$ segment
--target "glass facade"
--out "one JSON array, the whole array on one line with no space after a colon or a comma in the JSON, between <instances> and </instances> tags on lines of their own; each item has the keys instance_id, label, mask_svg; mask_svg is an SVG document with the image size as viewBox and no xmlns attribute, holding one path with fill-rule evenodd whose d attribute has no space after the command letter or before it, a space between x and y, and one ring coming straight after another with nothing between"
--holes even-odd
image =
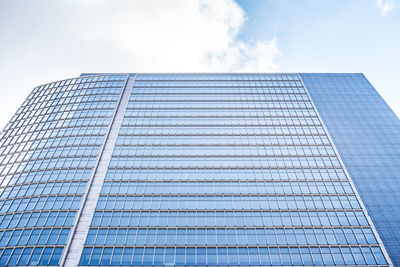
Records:
<instances>
[{"instance_id":1,"label":"glass facade","mask_svg":"<svg viewBox=\"0 0 400 267\"><path fill-rule=\"evenodd\" d=\"M58 265L76 215L96 161L99 150L104 141L104 137L125 82L126 76L105 75L101 76L91 76L60 81L36 87L1 133L0 147L0 266L29 265Z\"/></svg>"},{"instance_id":2,"label":"glass facade","mask_svg":"<svg viewBox=\"0 0 400 267\"><path fill-rule=\"evenodd\" d=\"M390 266L391 262L368 214L354 186L343 165L303 82L312 87L305 75L289 74L84 74L80 77L36 87L0 135L0 266L31 265L66 266L64 260L73 249L81 255L76 264L80 266L159 266L163 265L186 266L253 266L370 265ZM70 246L76 235L75 227L82 218L82 211L90 202L87 197L94 187L100 187L93 211L87 209L84 214L90 222L85 239ZM106 152L111 158L101 183L93 182L96 172ZM319 103L311 89L311 95L319 110ZM113 143L111 151L102 149ZM111 133L117 129L115 140ZM122 112L121 120L115 117ZM320 112L325 122L324 111Z\"/></svg>"},{"instance_id":3,"label":"glass facade","mask_svg":"<svg viewBox=\"0 0 400 267\"><path fill-rule=\"evenodd\" d=\"M367 209L379 234L382 239L394 265L400 267L400 201L398 195L400 188L399 178L400 174L400 121L368 81L362 74L301 74L304 81L334 141Z\"/></svg>"}]
</instances>

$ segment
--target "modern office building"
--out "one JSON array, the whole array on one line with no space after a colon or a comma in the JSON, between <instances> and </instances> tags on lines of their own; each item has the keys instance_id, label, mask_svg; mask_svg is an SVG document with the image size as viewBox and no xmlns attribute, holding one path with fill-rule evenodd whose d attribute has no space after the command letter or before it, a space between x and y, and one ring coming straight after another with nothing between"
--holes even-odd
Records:
<instances>
[{"instance_id":1,"label":"modern office building","mask_svg":"<svg viewBox=\"0 0 400 267\"><path fill-rule=\"evenodd\" d=\"M294 73L212 74L83 74L79 77L42 85L35 88L1 133L0 148L0 266L164 266L316 266L349 265L400 266L400 121L362 74L300 74Z\"/></svg>"}]
</instances>

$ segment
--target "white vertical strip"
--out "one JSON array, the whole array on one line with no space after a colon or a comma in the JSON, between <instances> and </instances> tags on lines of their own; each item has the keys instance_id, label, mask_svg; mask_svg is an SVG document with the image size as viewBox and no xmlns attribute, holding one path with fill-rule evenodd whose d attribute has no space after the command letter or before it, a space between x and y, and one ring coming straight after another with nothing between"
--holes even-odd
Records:
<instances>
[{"instance_id":1,"label":"white vertical strip","mask_svg":"<svg viewBox=\"0 0 400 267\"><path fill-rule=\"evenodd\" d=\"M101 190L107 171L122 122L131 93L136 76L129 77L122 92L121 97L101 150L100 154L96 163L90 184L88 186L81 205L80 213L77 214L77 218L69 236L69 241L64 249L63 256L60 262L60 266L71 267L78 266L88 232Z\"/></svg>"},{"instance_id":2,"label":"white vertical strip","mask_svg":"<svg viewBox=\"0 0 400 267\"><path fill-rule=\"evenodd\" d=\"M320 115L316 106L304 83L300 74L297 74L300 80L317 115L326 134L328 139L331 144L334 151L345 173L354 192L366 218L371 228L386 259L390 266L394 266L392 262L374 225L372 220L369 215L367 210L358 192L342 159L325 124L321 116Z\"/></svg>"}]
</instances>

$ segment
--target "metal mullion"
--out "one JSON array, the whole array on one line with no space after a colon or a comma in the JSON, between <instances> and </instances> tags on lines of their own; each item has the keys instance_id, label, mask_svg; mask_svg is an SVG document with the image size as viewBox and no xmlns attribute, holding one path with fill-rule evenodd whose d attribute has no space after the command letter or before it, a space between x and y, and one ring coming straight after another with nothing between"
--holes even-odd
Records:
<instances>
[{"instance_id":1,"label":"metal mullion","mask_svg":"<svg viewBox=\"0 0 400 267\"><path fill-rule=\"evenodd\" d=\"M167 134L162 135L162 134L134 134L127 134L123 133L125 134L120 134L119 137L123 137L125 136L130 137L151 136L168 137L173 135ZM242 136L244 135L238 134L230 134L210 135L202 135L184 134L180 134L178 135L174 135L175 136L223 136L227 137L232 136ZM277 136L277 137L294 136L291 134L270 134L267 136ZM325 135L315 134L305 134L299 135L301 134L295 136L298 136L296 137L307 136L313 137L316 136L323 136ZM264 135L253 134L249 134L245 136L252 136L263 137ZM331 145L317 144L315 145L320 146L329 146ZM272 146L279 146L279 144L275 144ZM139 127L142 128L151 128L149 127ZM118 146L126 146L124 145L115 145ZM210 127L211 129L211 126L204 126L206 127ZM266 144L266 145L271 146L271 145ZM123 126L127 128L129 127ZM233 145L228 145L231 146ZM306 145L301 145L304 146Z\"/></svg>"},{"instance_id":2,"label":"metal mullion","mask_svg":"<svg viewBox=\"0 0 400 267\"><path fill-rule=\"evenodd\" d=\"M77 209L44 209L40 210L35 210L23 211L19 211L11 212L1 213L1 215L11 215L24 214L41 213L39 214L46 212L50 213L53 212L75 212ZM69 227L68 225L67 229ZM60 227L62 227L61 225ZM16 227L15 229L17 229Z\"/></svg>"},{"instance_id":3,"label":"metal mullion","mask_svg":"<svg viewBox=\"0 0 400 267\"><path fill-rule=\"evenodd\" d=\"M162 170L160 169L175 170L179 169L186 170L193 170L197 169L204 170L208 170L213 169L209 167L205 167L203 168L199 167L193 168L194 167L184 168L173 167L153 168L141 168L137 167L133 168L123 168L119 167L117 168L110 168L110 170L141 170L145 169L152 170ZM329 170L334 169L342 170L342 168L340 167L309 167L303 169L309 170L314 170L325 169ZM290 167L272 167L268 168L269 169L274 170L293 170L302 169L301 167L292 167L288 166ZM255 170L262 170L268 169L266 168L262 167L258 168L247 168L242 167L244 168L236 168L239 170L250 170L248 169ZM218 169L227 170L231 169L228 167L218 167Z\"/></svg>"},{"instance_id":4,"label":"metal mullion","mask_svg":"<svg viewBox=\"0 0 400 267\"><path fill-rule=\"evenodd\" d=\"M335 208L329 209L277 209L131 209L127 210L119 209L107 209L95 210L99 212L138 212L140 213L145 212L151 213L164 212L183 212L181 213L198 212L198 211L207 213L218 212L222 213L229 212L255 212L253 211L262 212L355 212L362 211L362 208L356 209L339 209Z\"/></svg>"},{"instance_id":5,"label":"metal mullion","mask_svg":"<svg viewBox=\"0 0 400 267\"><path fill-rule=\"evenodd\" d=\"M30 172L37 172L46 171L63 170L89 170L92 168L86 167L78 167L76 168L61 168L53 169L55 168L47 169L49 168L43 169L38 169L34 171L26 171L18 172L10 173L14 175L16 174L20 174ZM81 180L76 180L79 181L83 181ZM41 180L40 182L42 182Z\"/></svg>"},{"instance_id":6,"label":"metal mullion","mask_svg":"<svg viewBox=\"0 0 400 267\"><path fill-rule=\"evenodd\" d=\"M127 107L127 111L138 110L177 110L178 108L173 108L175 107L170 108L164 107L166 108L160 108L148 107L144 108L140 107L141 108L132 107L132 106L128 108ZM213 107L207 108L196 107L194 108L186 107L184 108L179 108L180 111L181 110L210 110L214 109L219 110L226 110L226 108ZM312 108L299 108L282 107L278 108L274 108L274 110L315 110ZM258 108L245 107L247 108L235 108L235 110L254 110ZM263 108L263 110L269 109L267 108Z\"/></svg>"},{"instance_id":7,"label":"metal mullion","mask_svg":"<svg viewBox=\"0 0 400 267\"><path fill-rule=\"evenodd\" d=\"M259 196L257 197L264 196L330 196L356 196L356 193L332 193L334 194L328 193L293 193L287 194L289 193L275 194L254 194L256 193L243 194L235 193L231 194L217 193L205 194L207 193L201 194L194 193L186 194L188 193L182 194L135 194L137 193L129 194L117 194L119 193L111 194L107 194L101 193L100 196L119 196L123 197L140 196L144 197L149 196L248 196L252 197ZM178 180L175 182L198 182L205 183L210 182L211 184L214 180ZM242 182L253 182L253 180L239 180L235 181L232 181L237 183ZM147 180L140 180L142 181L134 180L135 181L130 180L130 182L147 182ZM150 180L150 182L157 182L161 180ZM326 182L325 180L320 182ZM283 180L286 182L288 180ZM65 195L68 196L70 195Z\"/></svg>"}]
</instances>

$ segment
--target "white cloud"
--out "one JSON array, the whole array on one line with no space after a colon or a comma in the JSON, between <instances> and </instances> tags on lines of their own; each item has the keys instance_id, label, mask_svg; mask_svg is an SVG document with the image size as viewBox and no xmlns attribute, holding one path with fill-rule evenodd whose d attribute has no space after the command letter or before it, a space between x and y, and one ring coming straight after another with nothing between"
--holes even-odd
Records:
<instances>
[{"instance_id":1,"label":"white cloud","mask_svg":"<svg viewBox=\"0 0 400 267\"><path fill-rule=\"evenodd\" d=\"M394 0L377 0L376 3L381 12L382 17L383 16L386 16L388 12L392 10L395 6Z\"/></svg>"},{"instance_id":2,"label":"white cloud","mask_svg":"<svg viewBox=\"0 0 400 267\"><path fill-rule=\"evenodd\" d=\"M263 72L278 70L280 54L276 37L269 40L242 41L237 37L247 20L244 10L233 0L137 0L133 1L121 0L66 0L62 1L44 0L33 1L29 0L14 1L10 0L1 2L0 15L0 35L3 39L0 43L0 108L0 126L4 125L34 86L55 80L78 76L80 72L175 72L252 71Z\"/></svg>"},{"instance_id":3,"label":"white cloud","mask_svg":"<svg viewBox=\"0 0 400 267\"><path fill-rule=\"evenodd\" d=\"M228 68L228 70L238 70L246 72L252 71L256 72L265 71L277 71L279 68L279 63L278 59L281 54L277 44L277 39L275 38L269 41L259 41L246 43L236 40L235 44L227 48L225 52L211 56L211 65L217 70Z\"/></svg>"},{"instance_id":4,"label":"white cloud","mask_svg":"<svg viewBox=\"0 0 400 267\"><path fill-rule=\"evenodd\" d=\"M277 59L279 55L276 39L270 41L242 42L236 37L246 21L245 12L232 0L180 0L176 1L154 0L140 0L124 2L104 1L100 4L86 5L81 12L95 14L88 16L78 16L79 20L73 20L69 26L73 30L79 29L77 33L80 40L84 40L88 46L98 45L100 50L113 50L129 62L127 71L234 71L243 70L272 71L278 68ZM79 8L80 0L78 6L72 5L73 9ZM257 64L252 69L251 63Z\"/></svg>"}]
</instances>

